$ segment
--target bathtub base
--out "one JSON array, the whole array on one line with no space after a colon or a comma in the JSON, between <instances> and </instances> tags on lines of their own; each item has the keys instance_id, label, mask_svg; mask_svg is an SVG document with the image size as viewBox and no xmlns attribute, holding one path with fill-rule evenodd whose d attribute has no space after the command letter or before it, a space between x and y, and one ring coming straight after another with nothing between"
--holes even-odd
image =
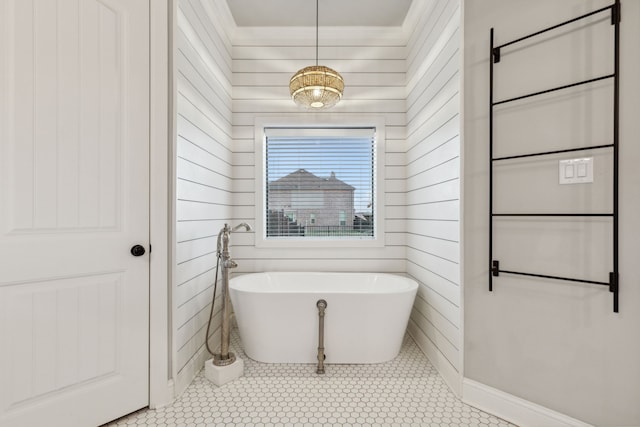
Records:
<instances>
[{"instance_id":1,"label":"bathtub base","mask_svg":"<svg viewBox=\"0 0 640 427\"><path fill-rule=\"evenodd\" d=\"M205 363L205 378L217 386L220 386L239 378L243 375L244 363L242 359L236 357L236 360L231 364L224 366L217 366L213 364L213 359L208 359Z\"/></svg>"},{"instance_id":2,"label":"bathtub base","mask_svg":"<svg viewBox=\"0 0 640 427\"><path fill-rule=\"evenodd\" d=\"M380 273L271 272L267 273L255 273L234 277L230 282L230 296L233 303L243 348L247 357L263 363L318 363L319 323L318 301L323 299L327 303L323 323L323 344L326 364L355 364L384 363L396 357L399 353L418 286L415 281L406 277Z\"/></svg>"}]
</instances>

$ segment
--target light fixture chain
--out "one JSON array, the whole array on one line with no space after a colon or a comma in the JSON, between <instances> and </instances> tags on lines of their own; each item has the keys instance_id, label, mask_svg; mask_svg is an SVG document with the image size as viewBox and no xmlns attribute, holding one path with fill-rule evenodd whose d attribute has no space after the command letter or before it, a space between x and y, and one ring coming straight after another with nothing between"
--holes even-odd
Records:
<instances>
[{"instance_id":1,"label":"light fixture chain","mask_svg":"<svg viewBox=\"0 0 640 427\"><path fill-rule=\"evenodd\" d=\"M290 80L289 85L290 95L295 102L308 108L319 109L324 109L332 107L342 98L344 87L344 81L341 75L337 71L325 66L319 66L319 0L316 0L316 65L305 67L296 72Z\"/></svg>"}]
</instances>

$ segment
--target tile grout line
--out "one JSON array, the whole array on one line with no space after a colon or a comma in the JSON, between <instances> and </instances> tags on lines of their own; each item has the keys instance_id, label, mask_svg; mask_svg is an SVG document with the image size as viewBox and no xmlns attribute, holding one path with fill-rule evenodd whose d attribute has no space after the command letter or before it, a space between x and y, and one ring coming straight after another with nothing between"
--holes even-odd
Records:
<instances>
[{"instance_id":1,"label":"tile grout line","mask_svg":"<svg viewBox=\"0 0 640 427\"><path fill-rule=\"evenodd\" d=\"M315 364L268 364L253 361L245 355L236 328L232 332L231 350L245 361L244 376L219 388L207 381L202 370L181 396L171 405L156 410L144 409L106 425L112 427L132 425L161 427L178 426L192 427L239 426L283 427L288 426L424 426L453 427L476 426L507 427L512 425L505 421L463 403L451 391L409 335L405 335L400 353L394 360L380 364L356 365L327 365L327 373L321 376L315 374Z\"/></svg>"}]
</instances>

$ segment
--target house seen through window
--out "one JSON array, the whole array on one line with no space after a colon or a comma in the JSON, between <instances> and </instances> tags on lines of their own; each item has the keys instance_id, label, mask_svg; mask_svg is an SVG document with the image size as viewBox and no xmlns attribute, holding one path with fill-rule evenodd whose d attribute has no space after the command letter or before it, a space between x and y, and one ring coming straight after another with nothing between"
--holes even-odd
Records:
<instances>
[{"instance_id":1,"label":"house seen through window","mask_svg":"<svg viewBox=\"0 0 640 427\"><path fill-rule=\"evenodd\" d=\"M267 239L319 239L329 238L352 239L374 239L375 163L375 128L265 128L266 143L265 150L265 227Z\"/></svg>"}]
</instances>

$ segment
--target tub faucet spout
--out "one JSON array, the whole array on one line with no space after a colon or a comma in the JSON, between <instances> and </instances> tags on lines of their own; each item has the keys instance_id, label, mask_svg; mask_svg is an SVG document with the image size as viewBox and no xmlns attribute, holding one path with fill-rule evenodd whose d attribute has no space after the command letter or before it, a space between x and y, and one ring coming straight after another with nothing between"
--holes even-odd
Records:
<instances>
[{"instance_id":1,"label":"tub faucet spout","mask_svg":"<svg viewBox=\"0 0 640 427\"><path fill-rule=\"evenodd\" d=\"M248 224L245 222L243 222L234 227L231 231L234 232L240 229L240 228L244 228L246 232L252 231L252 227Z\"/></svg>"}]
</instances>

